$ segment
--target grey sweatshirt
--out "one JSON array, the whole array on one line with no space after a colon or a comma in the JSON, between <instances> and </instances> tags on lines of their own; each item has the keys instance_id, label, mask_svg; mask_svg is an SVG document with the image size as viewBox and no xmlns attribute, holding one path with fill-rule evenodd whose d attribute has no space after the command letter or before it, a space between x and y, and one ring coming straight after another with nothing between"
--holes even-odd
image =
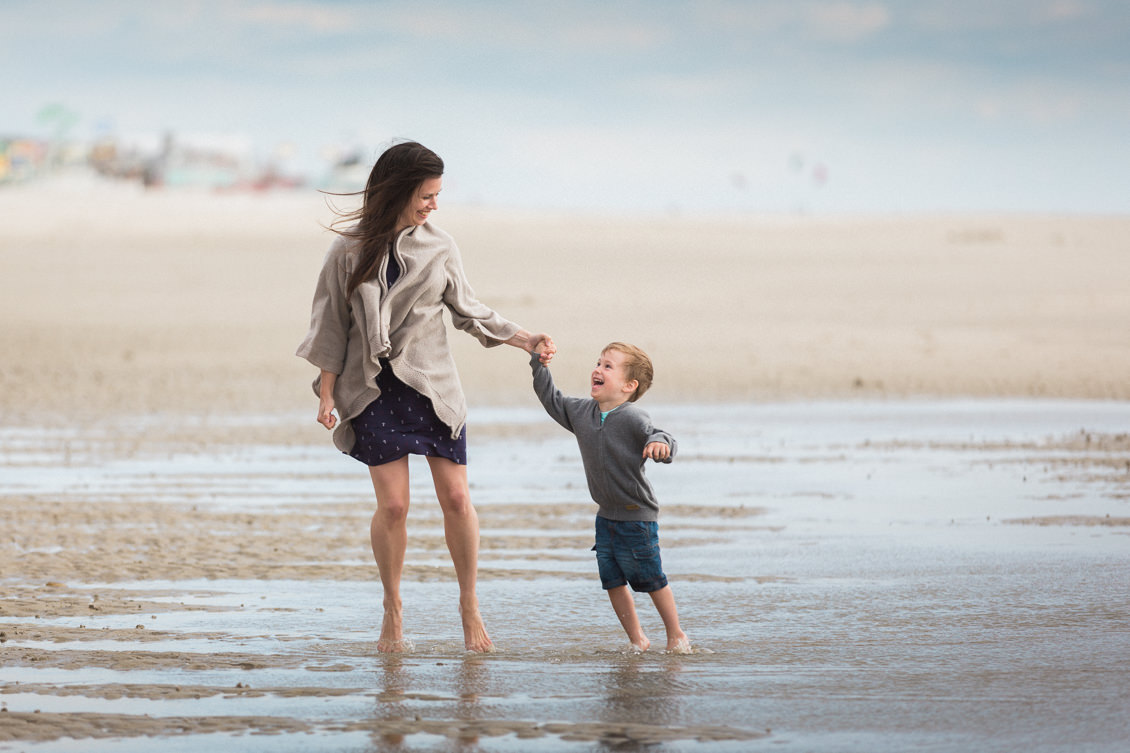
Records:
<instances>
[{"instance_id":1,"label":"grey sweatshirt","mask_svg":"<svg viewBox=\"0 0 1130 753\"><path fill-rule=\"evenodd\" d=\"M609 414L602 424L600 407L594 399L564 396L555 386L550 372L534 353L530 361L535 392L549 415L562 426L574 434L579 446L591 497L599 505L598 516L617 521L654 521L658 519L658 503L651 485L644 473L643 449L650 442L664 442L671 448L671 454L665 463L672 462L678 445L672 436L652 425L649 415L635 403L626 402Z\"/></svg>"}]
</instances>

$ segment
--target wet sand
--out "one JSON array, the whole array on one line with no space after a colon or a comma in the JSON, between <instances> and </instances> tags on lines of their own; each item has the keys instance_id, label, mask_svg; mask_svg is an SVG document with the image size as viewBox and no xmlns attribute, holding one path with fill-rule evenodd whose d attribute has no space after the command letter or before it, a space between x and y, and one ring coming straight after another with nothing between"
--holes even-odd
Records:
<instances>
[{"instance_id":1,"label":"wet sand","mask_svg":"<svg viewBox=\"0 0 1130 753\"><path fill-rule=\"evenodd\" d=\"M571 440L534 407L523 355L453 335L472 406L471 479L483 529L479 596L498 651L485 657L463 652L441 519L424 469L415 465L406 588L412 654L378 656L379 592L366 534L374 502L364 468L334 451L314 419L310 368L291 355L305 328L312 282L328 239L317 197L150 194L74 181L0 193L0 522L0 751L13 750L337 750L707 750L1121 750L1130 685L1119 659L1130 649L1130 310L1126 218L987 217L832 219L787 218L622 220L523 215L445 206L438 219L459 238L475 291L511 318L554 333L562 350L554 370L566 391L581 393L591 357L608 339L633 339L653 353L659 375L647 407L682 443L677 463L648 471L662 501L664 558L695 653L629 652L590 561L592 508ZM615 295L588 280L594 270L639 285ZM654 644L663 630L643 597L640 614Z\"/></svg>"},{"instance_id":2,"label":"wet sand","mask_svg":"<svg viewBox=\"0 0 1130 753\"><path fill-rule=\"evenodd\" d=\"M570 439L531 407L477 411L472 483L483 526L479 595L498 650L485 656L463 652L441 517L418 464L405 585L410 654L383 657L376 652L380 596L364 535L371 507L362 468L349 458L285 439L292 415L249 419L256 441L201 444L196 434L223 436L230 422L193 422L155 442L121 448L127 420L69 437L69 454L45 430L0 430L5 475L0 566L6 588L0 606L0 750L24 750L37 740L55 750L145 750L154 736L173 749L196 750L214 744L257 750L582 750L658 745L660 750L876 750L993 748L1118 750L1130 729L1122 713L1130 688L1120 662L1130 634L1130 514L1130 403L944 401L651 407L684 444L677 463L649 472L665 503L661 527L666 567L695 650L689 655L630 651L592 572L590 508ZM642 622L654 641L663 637L657 618L640 598Z\"/></svg>"}]
</instances>

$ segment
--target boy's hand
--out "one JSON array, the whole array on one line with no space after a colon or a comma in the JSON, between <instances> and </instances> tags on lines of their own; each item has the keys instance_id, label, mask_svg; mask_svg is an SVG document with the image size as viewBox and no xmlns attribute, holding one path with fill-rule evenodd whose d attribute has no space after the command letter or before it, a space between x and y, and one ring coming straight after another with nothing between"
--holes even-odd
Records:
<instances>
[{"instance_id":1,"label":"boy's hand","mask_svg":"<svg viewBox=\"0 0 1130 753\"><path fill-rule=\"evenodd\" d=\"M645 446L643 453L643 457L645 460L650 458L658 462L670 458L670 448L666 443L660 442L652 442Z\"/></svg>"}]
</instances>

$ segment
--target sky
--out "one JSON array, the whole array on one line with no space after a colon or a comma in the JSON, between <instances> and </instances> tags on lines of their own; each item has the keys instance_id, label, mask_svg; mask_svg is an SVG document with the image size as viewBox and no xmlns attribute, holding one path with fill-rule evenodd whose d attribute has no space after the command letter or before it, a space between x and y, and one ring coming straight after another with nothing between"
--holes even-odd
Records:
<instances>
[{"instance_id":1,"label":"sky","mask_svg":"<svg viewBox=\"0 0 1130 753\"><path fill-rule=\"evenodd\" d=\"M320 181L330 158L357 151L368 164L394 140L409 138L425 143L446 160L445 200L516 208L674 213L795 212L817 213L1000 212L1128 213L1130 207L1130 2L1122 0L752 0L637 1L439 0L423 3L252 0L179 0L175 3L126 0L5 0L0 5L0 65L10 81L0 105L0 136L114 137L125 143L153 143L166 131L186 142L218 144Z\"/></svg>"}]
</instances>

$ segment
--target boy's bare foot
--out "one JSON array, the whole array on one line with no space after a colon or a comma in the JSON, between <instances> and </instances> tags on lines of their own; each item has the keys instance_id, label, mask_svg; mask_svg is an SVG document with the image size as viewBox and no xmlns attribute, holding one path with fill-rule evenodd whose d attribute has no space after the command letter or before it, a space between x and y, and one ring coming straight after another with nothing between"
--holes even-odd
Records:
<instances>
[{"instance_id":1,"label":"boy's bare foot","mask_svg":"<svg viewBox=\"0 0 1130 753\"><path fill-rule=\"evenodd\" d=\"M692 653L692 648L689 639L683 632L678 635L667 638L667 653L684 654Z\"/></svg>"},{"instance_id":2,"label":"boy's bare foot","mask_svg":"<svg viewBox=\"0 0 1130 753\"><path fill-rule=\"evenodd\" d=\"M639 640L631 642L632 649L637 652L645 652L649 649L651 644L649 639L645 636L642 636Z\"/></svg>"},{"instance_id":3,"label":"boy's bare foot","mask_svg":"<svg viewBox=\"0 0 1130 753\"><path fill-rule=\"evenodd\" d=\"M466 650L481 653L493 651L493 644L488 634L477 606L468 608L461 607L460 612L464 634Z\"/></svg>"}]
</instances>

